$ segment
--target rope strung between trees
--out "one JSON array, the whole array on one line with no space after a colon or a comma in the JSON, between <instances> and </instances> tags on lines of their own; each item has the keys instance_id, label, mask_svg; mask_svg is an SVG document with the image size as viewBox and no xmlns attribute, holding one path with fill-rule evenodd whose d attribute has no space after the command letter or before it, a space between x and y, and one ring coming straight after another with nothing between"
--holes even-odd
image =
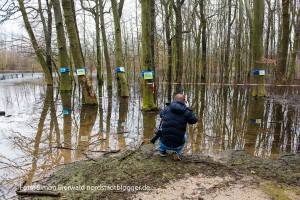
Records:
<instances>
[{"instance_id":1,"label":"rope strung between trees","mask_svg":"<svg viewBox=\"0 0 300 200\"><path fill-rule=\"evenodd\" d=\"M155 83L153 84L160 85L198 85L215 86L256 86L281 87L300 87L300 85L292 84L262 84L244 83L212 83L208 82L204 83L199 82L189 83L181 82L183 83L175 82L154 82ZM153 83L153 82L145 82L146 85L152 85Z\"/></svg>"}]
</instances>

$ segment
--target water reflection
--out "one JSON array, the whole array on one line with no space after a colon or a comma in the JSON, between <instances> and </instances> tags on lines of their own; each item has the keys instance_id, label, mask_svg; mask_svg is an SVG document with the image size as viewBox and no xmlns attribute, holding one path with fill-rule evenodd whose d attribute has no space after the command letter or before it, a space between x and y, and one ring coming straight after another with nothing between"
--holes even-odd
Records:
<instances>
[{"instance_id":1,"label":"water reflection","mask_svg":"<svg viewBox=\"0 0 300 200\"><path fill-rule=\"evenodd\" d=\"M76 161L93 155L97 156L106 152L117 150L134 150L143 142L147 143L160 119L157 113L141 113L141 99L139 85L132 86L130 90L132 95L128 98L118 98L115 84L112 91L106 91L105 86L98 86L99 107L91 108L81 105L79 87L74 87L73 93L60 93L56 88L46 87L41 80L25 82L12 82L11 80L0 85L0 111L6 111L6 117L0 117L0 166L1 186L9 190L11 183L18 184L26 179L28 185L35 179L41 177L55 166ZM251 88L243 87L200 86L184 85L185 95L199 119L197 125L189 126L187 130L188 140L184 152L188 154L199 153L212 155L227 149L244 150L248 153L260 157L273 157L287 153L295 153L300 151L299 138L300 140L299 107L292 101L288 101L289 92L283 91L285 95L278 95L273 98L256 99L251 97ZM157 90L156 101L160 107L164 109L164 104L169 101L171 91L169 85L158 85ZM298 100L297 92L292 91L295 99Z\"/></svg>"},{"instance_id":2,"label":"water reflection","mask_svg":"<svg viewBox=\"0 0 300 200\"><path fill-rule=\"evenodd\" d=\"M42 110L37 128L37 132L36 132L34 140L31 142L34 142L33 149L31 155L32 161L31 165L31 169L28 172L27 176L25 180L29 186L31 184L34 176L39 167L39 169L45 168L44 167L46 163L39 163L42 165L38 166L39 157L42 153L42 149L40 148L42 137L44 130L45 123L49 108L50 108L51 116L52 117L56 114L53 115L52 112L54 108L53 103L53 88L49 86L46 90L46 94L44 104ZM49 143L49 149L50 151L46 153L48 154L49 156L52 152L50 147L52 146L52 136L51 138L52 133L51 132L53 129L50 128L48 133L50 137L47 138ZM53 124L56 118L52 118L50 124L53 126ZM17 145L22 151L24 147L19 144ZM50 162L46 164L49 166ZM45 159L49 158L48 155Z\"/></svg>"},{"instance_id":3,"label":"water reflection","mask_svg":"<svg viewBox=\"0 0 300 200\"><path fill-rule=\"evenodd\" d=\"M80 118L80 124L79 135L77 139L78 143L77 145L77 149L76 153L75 158L79 160L79 159L83 158L84 154L85 156L89 150L89 147L92 140L91 138L95 136L90 135L92 134L92 130L96 120L98 109L94 107L90 107L82 105L84 106L81 107Z\"/></svg>"},{"instance_id":4,"label":"water reflection","mask_svg":"<svg viewBox=\"0 0 300 200\"><path fill-rule=\"evenodd\" d=\"M71 151L67 149L71 149L72 145L72 138L71 140L72 134L72 108L71 99L72 93L63 91L60 95L61 95L61 99L63 112L63 132L62 130L63 136L63 145L59 144L58 146L60 147L60 146L64 147L62 151L62 155L64 159L64 163L70 163L71 161Z\"/></svg>"}]
</instances>

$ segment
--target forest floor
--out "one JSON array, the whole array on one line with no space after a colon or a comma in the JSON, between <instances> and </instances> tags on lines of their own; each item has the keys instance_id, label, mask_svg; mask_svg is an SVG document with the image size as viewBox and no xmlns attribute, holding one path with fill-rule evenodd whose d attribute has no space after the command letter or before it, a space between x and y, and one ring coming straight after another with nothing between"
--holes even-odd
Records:
<instances>
[{"instance_id":1,"label":"forest floor","mask_svg":"<svg viewBox=\"0 0 300 200\"><path fill-rule=\"evenodd\" d=\"M109 153L97 158L89 158L86 160L62 166L46 178L35 183L46 187L50 186L62 194L56 199L206 199L285 199L300 200L300 154L283 155L279 158L267 158L263 159L251 156L246 154L242 151L234 151L228 150L213 158L201 155L181 155L182 161L174 161L171 154L166 157L160 157L157 151L154 151L152 145L146 144L141 146L138 150L118 153ZM36 197L32 199L53 199L53 197ZM20 199L31 199L32 197L23 197ZM108 185L112 187L105 188L109 190L103 188ZM141 187L139 188L133 188L132 186Z\"/></svg>"}]
</instances>

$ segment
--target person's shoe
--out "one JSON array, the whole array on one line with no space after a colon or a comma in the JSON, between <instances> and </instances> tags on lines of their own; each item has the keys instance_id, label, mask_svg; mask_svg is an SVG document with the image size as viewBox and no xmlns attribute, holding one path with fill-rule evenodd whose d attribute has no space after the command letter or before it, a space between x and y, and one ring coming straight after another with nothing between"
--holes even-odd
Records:
<instances>
[{"instance_id":1,"label":"person's shoe","mask_svg":"<svg viewBox=\"0 0 300 200\"><path fill-rule=\"evenodd\" d=\"M167 153L166 155L166 151L160 151L160 156L162 157L166 157Z\"/></svg>"},{"instance_id":2,"label":"person's shoe","mask_svg":"<svg viewBox=\"0 0 300 200\"><path fill-rule=\"evenodd\" d=\"M176 160L180 161L181 159L179 156L178 152L173 150L167 150L167 153L172 154L173 154L173 159Z\"/></svg>"},{"instance_id":3,"label":"person's shoe","mask_svg":"<svg viewBox=\"0 0 300 200\"><path fill-rule=\"evenodd\" d=\"M173 154L173 159L177 161L180 161L182 159L178 156L180 155L175 151L174 156Z\"/></svg>"}]
</instances>

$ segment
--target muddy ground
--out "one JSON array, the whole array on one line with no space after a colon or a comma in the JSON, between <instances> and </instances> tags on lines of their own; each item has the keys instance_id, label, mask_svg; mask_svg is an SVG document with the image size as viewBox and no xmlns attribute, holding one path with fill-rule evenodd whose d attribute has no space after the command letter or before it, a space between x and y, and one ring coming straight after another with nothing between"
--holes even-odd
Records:
<instances>
[{"instance_id":1,"label":"muddy ground","mask_svg":"<svg viewBox=\"0 0 300 200\"><path fill-rule=\"evenodd\" d=\"M61 194L57 199L247 199L300 199L300 154L283 155L279 158L271 159L272 158L263 159L254 157L246 154L242 151L226 151L222 154L213 158L199 155L181 155L182 161L173 161L171 154L163 158L159 156L157 152L153 152L153 147L147 144L142 146L137 151L127 151L116 154L112 153L97 158L93 158L64 166L43 180L36 183L45 186L79 186L82 188L72 189L63 188L57 189ZM145 186L151 191L132 191L132 188L124 188L124 190L103 190L99 187L104 185L117 186L115 185L132 186ZM36 197L33 199L53 199L53 197ZM34 198L32 197L21 198L23 199Z\"/></svg>"}]
</instances>

